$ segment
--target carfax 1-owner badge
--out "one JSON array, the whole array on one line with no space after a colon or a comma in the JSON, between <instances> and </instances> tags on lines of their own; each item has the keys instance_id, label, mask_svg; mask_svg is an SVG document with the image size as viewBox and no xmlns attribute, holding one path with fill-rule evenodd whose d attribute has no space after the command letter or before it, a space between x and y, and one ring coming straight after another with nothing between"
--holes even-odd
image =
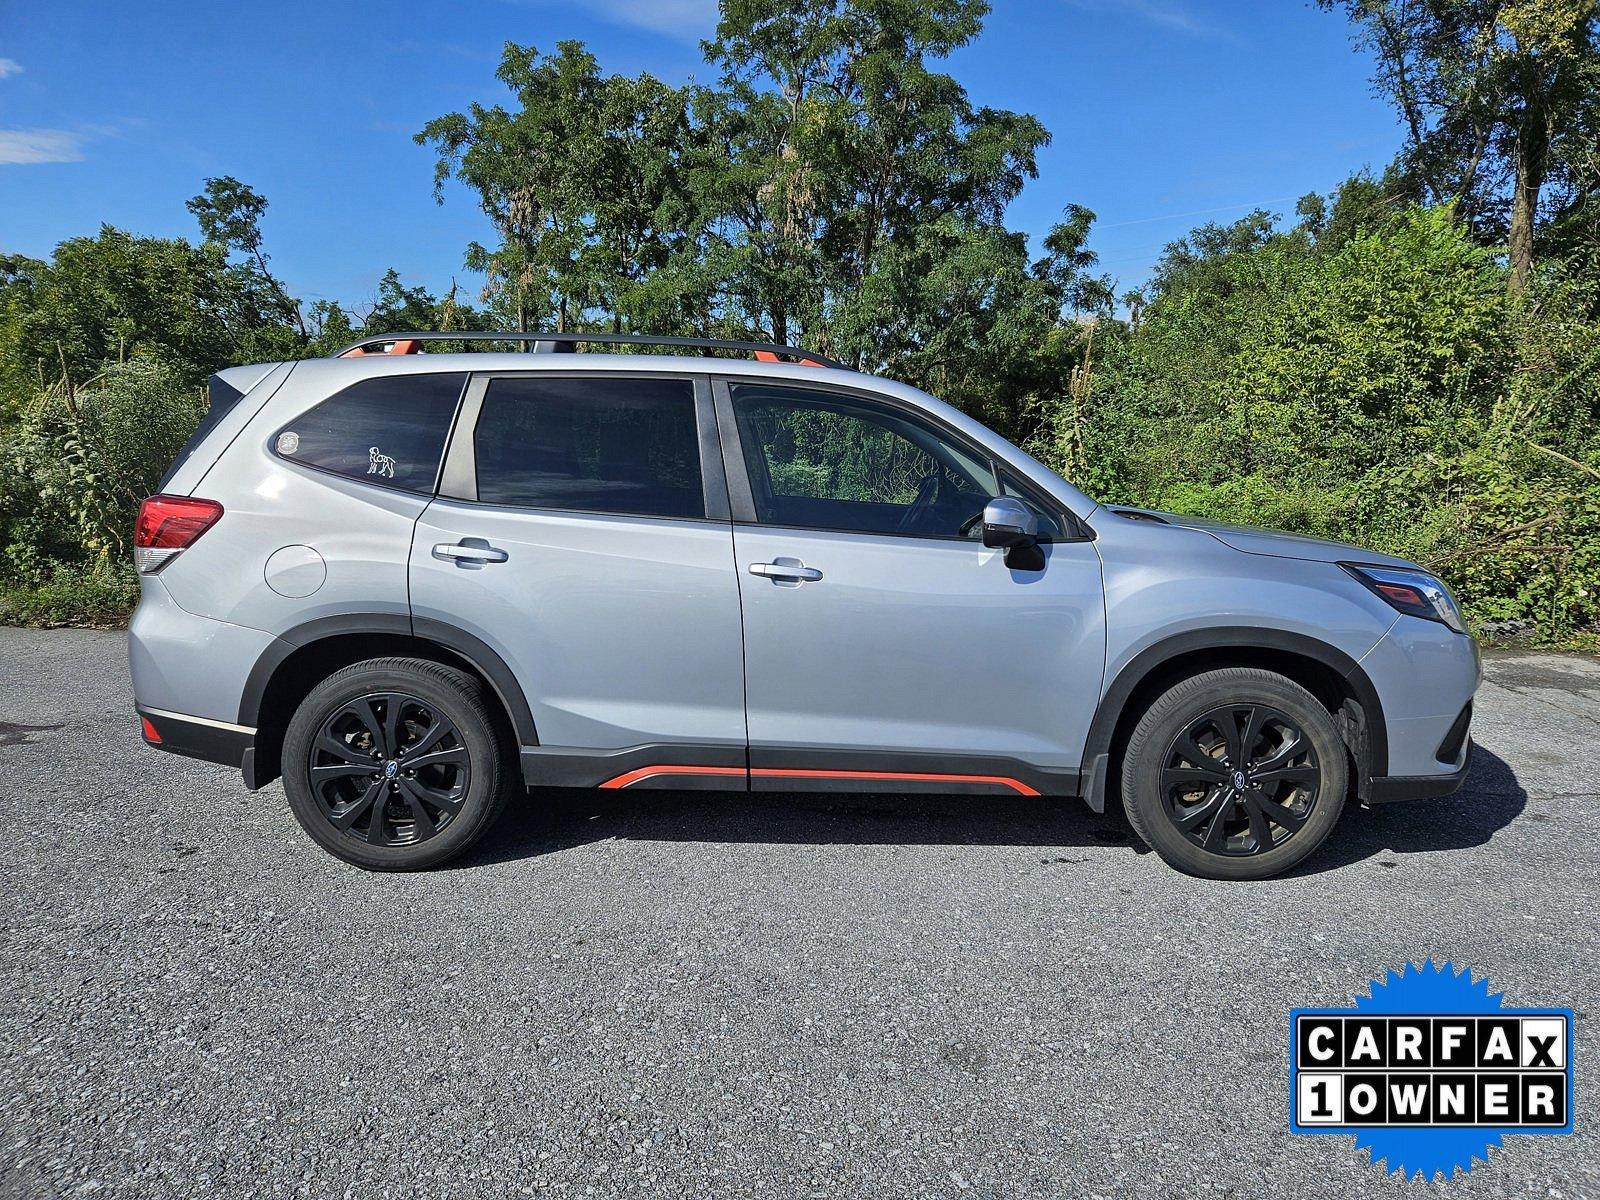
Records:
<instances>
[{"instance_id":1,"label":"carfax 1-owner badge","mask_svg":"<svg viewBox=\"0 0 1600 1200\"><path fill-rule=\"evenodd\" d=\"M1484 977L1474 981L1468 970L1430 963L1390 972L1348 1009L1297 1009L1290 1017L1290 1122L1295 1134L1355 1134L1356 1144L1392 1172L1429 1179L1469 1170L1508 1134L1566 1134L1573 1129L1573 1014L1569 1009L1507 1009Z\"/></svg>"}]
</instances>

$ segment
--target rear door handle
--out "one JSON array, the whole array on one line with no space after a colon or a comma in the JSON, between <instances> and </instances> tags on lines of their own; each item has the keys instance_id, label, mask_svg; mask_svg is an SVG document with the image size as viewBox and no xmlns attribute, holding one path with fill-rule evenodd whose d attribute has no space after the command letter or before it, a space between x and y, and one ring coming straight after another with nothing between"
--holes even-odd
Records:
<instances>
[{"instance_id":1,"label":"rear door handle","mask_svg":"<svg viewBox=\"0 0 1600 1200\"><path fill-rule=\"evenodd\" d=\"M432 554L435 558L482 564L506 562L509 554L504 550L492 547L486 543L478 544L464 542L455 544L435 544L432 549ZM482 539L473 539L475 543Z\"/></svg>"},{"instance_id":2,"label":"rear door handle","mask_svg":"<svg viewBox=\"0 0 1600 1200\"><path fill-rule=\"evenodd\" d=\"M818 569L806 566L795 560L780 559L769 563L751 563L748 568L751 574L776 580L791 581L820 581L823 577L823 572Z\"/></svg>"}]
</instances>

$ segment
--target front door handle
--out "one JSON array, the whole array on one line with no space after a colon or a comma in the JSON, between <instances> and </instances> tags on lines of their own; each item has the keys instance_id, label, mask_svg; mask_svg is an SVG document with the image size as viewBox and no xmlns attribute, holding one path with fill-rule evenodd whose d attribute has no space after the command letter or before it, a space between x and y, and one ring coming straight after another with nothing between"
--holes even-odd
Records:
<instances>
[{"instance_id":1,"label":"front door handle","mask_svg":"<svg viewBox=\"0 0 1600 1200\"><path fill-rule=\"evenodd\" d=\"M436 558L478 564L506 562L509 554L504 550L492 547L480 539L454 544L435 544L432 549L432 555Z\"/></svg>"},{"instance_id":2,"label":"front door handle","mask_svg":"<svg viewBox=\"0 0 1600 1200\"><path fill-rule=\"evenodd\" d=\"M749 573L775 580L786 581L819 581L824 577L821 570L805 566L797 560L787 559L780 559L769 563L753 563L749 565Z\"/></svg>"}]
</instances>

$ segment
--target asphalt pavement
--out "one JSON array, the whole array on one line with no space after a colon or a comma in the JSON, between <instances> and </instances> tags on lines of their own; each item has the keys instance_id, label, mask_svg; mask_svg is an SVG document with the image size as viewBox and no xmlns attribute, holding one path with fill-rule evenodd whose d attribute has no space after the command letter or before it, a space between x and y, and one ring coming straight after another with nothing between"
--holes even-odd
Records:
<instances>
[{"instance_id":1,"label":"asphalt pavement","mask_svg":"<svg viewBox=\"0 0 1600 1200\"><path fill-rule=\"evenodd\" d=\"M1510 1005L1577 1009L1577 1132L1568 1137L1512 1136L1438 1196L1600 1197L1595 1008L1600 961L1600 661L1570 656L1491 656L1474 729L1480 747L1468 786L1452 799L1348 812L1328 845L1291 877L1250 885L1190 880L1138 847L1120 815L1096 816L1072 801L643 792L532 794L464 861L424 875L366 875L320 852L293 822L279 784L251 796L232 770L148 751L138 739L120 634L0 629L0 1139L0 1196L697 1196L830 1197L1416 1196L1423 1190L1369 1163L1347 1136L1292 1136L1287 1129L1287 1019L1292 1007L1347 1005L1373 975L1431 955L1486 973Z\"/></svg>"}]
</instances>

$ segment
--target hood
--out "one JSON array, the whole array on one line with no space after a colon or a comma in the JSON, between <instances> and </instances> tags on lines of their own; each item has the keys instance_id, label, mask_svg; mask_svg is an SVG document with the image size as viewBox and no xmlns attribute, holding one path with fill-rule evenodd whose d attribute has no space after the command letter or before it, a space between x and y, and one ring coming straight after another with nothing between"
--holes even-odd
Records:
<instances>
[{"instance_id":1,"label":"hood","mask_svg":"<svg viewBox=\"0 0 1600 1200\"><path fill-rule=\"evenodd\" d=\"M1126 519L1163 524L1203 532L1233 549L1244 553L1331 563L1346 561L1391 566L1414 570L1423 569L1408 560L1344 543L1255 527L1235 525L1161 511L1115 506L1108 509Z\"/></svg>"}]
</instances>

